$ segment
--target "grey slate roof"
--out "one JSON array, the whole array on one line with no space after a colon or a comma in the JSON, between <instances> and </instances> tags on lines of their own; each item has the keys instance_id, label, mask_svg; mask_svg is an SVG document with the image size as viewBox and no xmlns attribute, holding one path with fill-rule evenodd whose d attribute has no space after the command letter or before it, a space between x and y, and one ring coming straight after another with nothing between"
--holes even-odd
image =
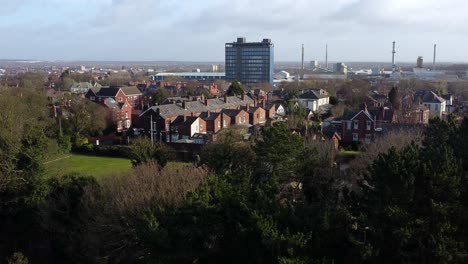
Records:
<instances>
[{"instance_id":1,"label":"grey slate roof","mask_svg":"<svg viewBox=\"0 0 468 264\"><path fill-rule=\"evenodd\" d=\"M208 112L203 112L198 116L201 118L206 121L212 121L216 119L221 114L219 113L210 113L209 117L208 114Z\"/></svg>"},{"instance_id":2,"label":"grey slate roof","mask_svg":"<svg viewBox=\"0 0 468 264\"><path fill-rule=\"evenodd\" d=\"M433 92L429 90L420 90L415 93L415 98L419 98L421 99L423 103L442 103L447 101Z\"/></svg>"},{"instance_id":3,"label":"grey slate roof","mask_svg":"<svg viewBox=\"0 0 468 264\"><path fill-rule=\"evenodd\" d=\"M210 111L218 111L223 109L232 108L236 108L242 105L253 104L253 100L246 95L244 100L237 96L231 96L227 98L227 103L225 103L224 98L205 99L208 101L208 107L204 102L198 101L194 101L182 103L169 104L154 106L150 108L141 114L142 117L147 111L151 110L155 112L159 109L160 116L164 118L169 118L174 117L180 115L188 115L191 113L200 113Z\"/></svg>"},{"instance_id":4,"label":"grey slate roof","mask_svg":"<svg viewBox=\"0 0 468 264\"><path fill-rule=\"evenodd\" d=\"M326 98L330 96L326 95L323 95L318 92L313 90L311 90L304 92L305 93L299 95L299 98L304 99L311 99L316 100Z\"/></svg>"}]
</instances>

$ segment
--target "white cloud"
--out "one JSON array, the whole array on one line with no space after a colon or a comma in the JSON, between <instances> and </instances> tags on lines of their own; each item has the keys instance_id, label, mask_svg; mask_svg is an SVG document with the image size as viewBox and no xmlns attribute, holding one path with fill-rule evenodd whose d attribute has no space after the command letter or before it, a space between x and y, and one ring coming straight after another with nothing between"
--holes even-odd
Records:
<instances>
[{"instance_id":1,"label":"white cloud","mask_svg":"<svg viewBox=\"0 0 468 264\"><path fill-rule=\"evenodd\" d=\"M37 53L37 57L48 58L85 59L146 60L223 60L225 42L234 40L237 36L244 36L253 41L266 37L272 38L276 46L276 59L281 60L298 60L300 43L306 43L306 55L312 59L322 56L323 45L328 42L332 51L331 58L337 60L387 60L391 40L398 41L401 60L411 60L422 53L427 53L425 47L436 41L440 44L441 59L456 60L462 58L457 52L458 44L468 42L464 11L468 10L468 0L397 0L389 1L367 0L337 0L333 1L317 0L184 0L74 0L73 5L64 4L62 0L0 0L1 11L7 9L14 13L37 4L50 7L52 16L57 5L75 15L49 32L49 37L56 40L53 45L41 42L42 38L34 34L10 15L12 23L18 25L11 28L11 32L18 32L12 40L22 41L21 33L27 33L31 43L37 44L37 50L28 50L28 54ZM0 49L0 56L20 56L25 53L10 44L11 52L3 53ZM39 29L51 26L45 16L43 24L33 25ZM73 48L72 53L64 47ZM468 61L467 54L463 59Z\"/></svg>"}]
</instances>

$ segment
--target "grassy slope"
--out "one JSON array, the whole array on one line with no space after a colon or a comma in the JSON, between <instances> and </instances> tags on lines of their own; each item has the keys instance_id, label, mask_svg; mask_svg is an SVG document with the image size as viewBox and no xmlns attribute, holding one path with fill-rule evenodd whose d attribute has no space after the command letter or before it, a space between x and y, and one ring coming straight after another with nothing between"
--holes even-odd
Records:
<instances>
[{"instance_id":1,"label":"grassy slope","mask_svg":"<svg viewBox=\"0 0 468 264\"><path fill-rule=\"evenodd\" d=\"M52 177L55 176L63 176L63 175L75 172L80 174L93 176L97 178L122 174L130 171L132 165L131 164L130 160L126 159L118 158L101 157L91 156L73 155L69 157L66 156L45 164L47 175Z\"/></svg>"}]
</instances>

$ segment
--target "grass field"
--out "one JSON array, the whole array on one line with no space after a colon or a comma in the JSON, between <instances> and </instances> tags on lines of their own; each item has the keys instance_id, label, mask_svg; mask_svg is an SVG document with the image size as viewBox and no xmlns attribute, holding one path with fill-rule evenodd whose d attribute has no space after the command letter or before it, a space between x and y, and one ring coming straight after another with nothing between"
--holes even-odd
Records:
<instances>
[{"instance_id":1,"label":"grass field","mask_svg":"<svg viewBox=\"0 0 468 264\"><path fill-rule=\"evenodd\" d=\"M45 163L46 171L47 175L51 177L57 176L58 177L71 173L78 173L85 175L93 176L97 178L100 178L108 176L118 175L130 171L132 166L130 160L121 158L100 157L94 156L74 155L55 158L57 159Z\"/></svg>"}]
</instances>

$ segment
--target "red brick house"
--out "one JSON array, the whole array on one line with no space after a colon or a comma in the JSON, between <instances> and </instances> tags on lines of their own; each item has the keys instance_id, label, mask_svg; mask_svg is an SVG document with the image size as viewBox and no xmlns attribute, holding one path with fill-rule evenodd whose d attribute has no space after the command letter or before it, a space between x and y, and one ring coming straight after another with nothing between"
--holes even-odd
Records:
<instances>
[{"instance_id":1,"label":"red brick house","mask_svg":"<svg viewBox=\"0 0 468 264\"><path fill-rule=\"evenodd\" d=\"M233 109L224 109L223 108L222 113L230 117L231 121L231 126L240 125L249 125L249 113L243 110Z\"/></svg>"},{"instance_id":2,"label":"red brick house","mask_svg":"<svg viewBox=\"0 0 468 264\"><path fill-rule=\"evenodd\" d=\"M110 109L112 112L112 119L115 125L116 125L116 129L119 133L125 130L126 130L132 126L132 107L131 105L127 103L121 104L117 103L114 99L110 98L107 98L103 100L103 105Z\"/></svg>"},{"instance_id":3,"label":"red brick house","mask_svg":"<svg viewBox=\"0 0 468 264\"><path fill-rule=\"evenodd\" d=\"M112 86L108 87L103 87L99 88L99 87L89 89L85 96L85 97L94 102L101 103L106 99L110 98L114 99L117 103L122 104L126 103L130 104L133 108L137 109L141 109L143 104L143 95L137 87L133 86L127 86L123 87L119 86Z\"/></svg>"},{"instance_id":4,"label":"red brick house","mask_svg":"<svg viewBox=\"0 0 468 264\"><path fill-rule=\"evenodd\" d=\"M261 107L249 107L248 105L247 110L247 111L249 115L249 124L253 125L264 124L266 120L266 110Z\"/></svg>"},{"instance_id":5,"label":"red brick house","mask_svg":"<svg viewBox=\"0 0 468 264\"><path fill-rule=\"evenodd\" d=\"M209 111L208 112L204 112L200 114L200 118L202 118L206 123L206 132L215 134L222 130L222 129L227 128L229 127L231 122L231 118L225 114L221 113L213 113Z\"/></svg>"},{"instance_id":6,"label":"red brick house","mask_svg":"<svg viewBox=\"0 0 468 264\"><path fill-rule=\"evenodd\" d=\"M342 133L341 138L343 143L364 143L368 144L372 142L375 138L376 134L380 133L382 129L376 126L376 121L374 117L369 113L365 104L361 104L361 110L357 112L350 112L345 114L341 122L342 124Z\"/></svg>"},{"instance_id":7,"label":"red brick house","mask_svg":"<svg viewBox=\"0 0 468 264\"><path fill-rule=\"evenodd\" d=\"M247 96L228 96L230 97L208 99L191 101L173 101L172 103L154 106L144 111L140 116L145 130L151 137L151 132L156 140L161 140L167 142L171 142L171 123L179 116L192 116L196 117L200 116L208 123L207 126L211 126L215 131L219 121L221 121L220 126L225 127L238 124L243 124L248 125L249 121L249 116L247 112L238 109L241 107L250 106L254 104L253 100ZM215 113L222 113L221 119L210 120L206 118L208 110L212 116ZM210 132L209 128L206 132Z\"/></svg>"},{"instance_id":8,"label":"red brick house","mask_svg":"<svg viewBox=\"0 0 468 264\"><path fill-rule=\"evenodd\" d=\"M206 122L199 117L191 116L179 116L171 123L171 142L176 142L180 139L190 139L196 134L206 134Z\"/></svg>"}]
</instances>

